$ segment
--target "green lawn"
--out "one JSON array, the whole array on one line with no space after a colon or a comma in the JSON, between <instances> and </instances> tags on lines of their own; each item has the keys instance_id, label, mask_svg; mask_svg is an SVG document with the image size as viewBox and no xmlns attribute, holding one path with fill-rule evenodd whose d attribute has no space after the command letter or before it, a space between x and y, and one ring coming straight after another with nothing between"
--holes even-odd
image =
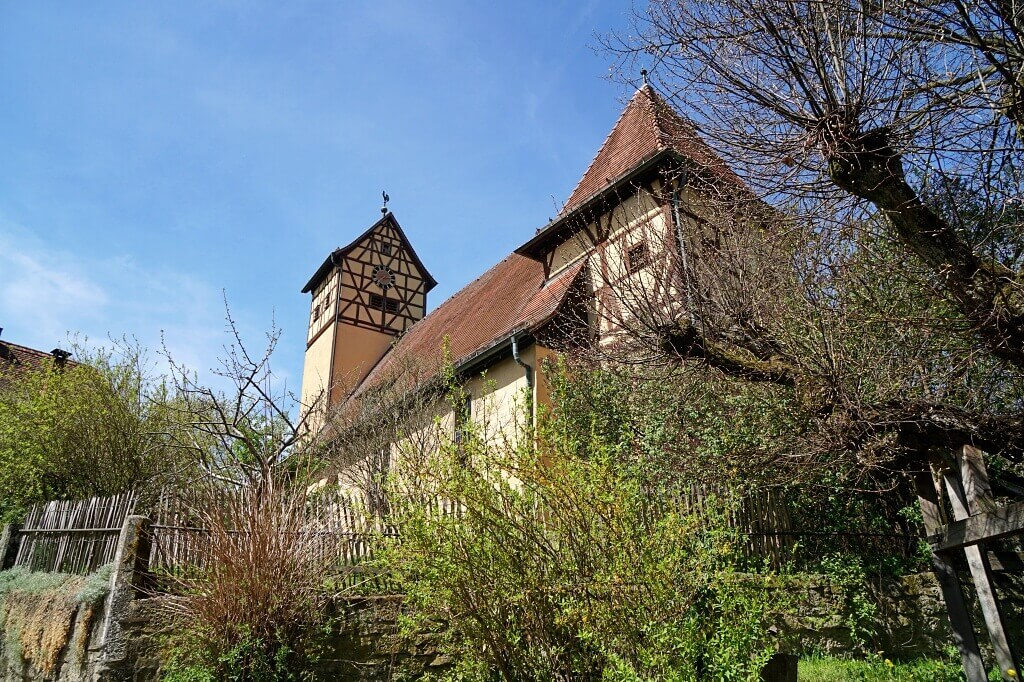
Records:
<instances>
[{"instance_id":1,"label":"green lawn","mask_svg":"<svg viewBox=\"0 0 1024 682\"><path fill-rule=\"evenodd\" d=\"M799 662L798 675L799 682L832 682L838 680L850 680L862 682L889 682L893 681L920 682L961 682L964 678L958 661L927 659L896 663L880 657L863 660L854 660L820 656L803 657ZM991 678L998 680L998 676Z\"/></svg>"}]
</instances>

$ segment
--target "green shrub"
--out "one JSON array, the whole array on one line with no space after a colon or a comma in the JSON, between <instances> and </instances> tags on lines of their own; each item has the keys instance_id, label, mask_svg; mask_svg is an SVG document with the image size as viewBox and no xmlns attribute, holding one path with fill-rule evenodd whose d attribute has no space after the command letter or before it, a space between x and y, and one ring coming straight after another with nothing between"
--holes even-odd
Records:
<instances>
[{"instance_id":1,"label":"green shrub","mask_svg":"<svg viewBox=\"0 0 1024 682\"><path fill-rule=\"evenodd\" d=\"M520 446L485 436L468 424L458 438L422 462L403 459L391 482L402 540L386 545L380 563L395 573L412 609L406 628L411 634L440 621L448 624L439 647L455 664L444 680L755 680L777 645L770 626L787 605L784 595L772 589L772 576L739 573L736 566L742 539L727 521L736 503L729 493L704 498L699 509L687 511L673 500L685 492L649 474L657 471L624 455L630 448L616 439L632 436L619 430L567 428L563 422L542 420L535 440ZM461 507L461 515L437 515L433 501L439 497Z\"/></svg>"},{"instance_id":2,"label":"green shrub","mask_svg":"<svg viewBox=\"0 0 1024 682\"><path fill-rule=\"evenodd\" d=\"M281 682L309 679L311 672L296 665L294 654L287 642L278 640L269 644L264 640L243 629L234 644L211 657L210 640L219 638L218 634L196 629L181 635L174 640L171 655L163 670L162 679L166 682Z\"/></svg>"}]
</instances>

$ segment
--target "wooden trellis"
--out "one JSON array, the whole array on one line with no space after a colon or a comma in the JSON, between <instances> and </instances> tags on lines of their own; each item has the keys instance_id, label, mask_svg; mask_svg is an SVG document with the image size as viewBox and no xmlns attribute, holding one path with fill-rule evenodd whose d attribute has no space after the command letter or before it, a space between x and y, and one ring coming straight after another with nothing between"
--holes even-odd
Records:
<instances>
[{"instance_id":1,"label":"wooden trellis","mask_svg":"<svg viewBox=\"0 0 1024 682\"><path fill-rule=\"evenodd\" d=\"M960 653L968 682L984 682L988 679L959 578L954 565L954 555L962 552L966 558L989 638L1004 680L1015 680L1020 674L1020 653L1012 650L1006 632L1005 622L992 581L992 564L995 557L989 554L986 544L1011 536L1024 534L1024 503L996 505L982 452L973 446L966 445L951 456L936 455L930 462L930 470L917 473L916 484L925 527L932 550L933 566L945 600L955 643ZM952 517L947 513L946 500Z\"/></svg>"}]
</instances>

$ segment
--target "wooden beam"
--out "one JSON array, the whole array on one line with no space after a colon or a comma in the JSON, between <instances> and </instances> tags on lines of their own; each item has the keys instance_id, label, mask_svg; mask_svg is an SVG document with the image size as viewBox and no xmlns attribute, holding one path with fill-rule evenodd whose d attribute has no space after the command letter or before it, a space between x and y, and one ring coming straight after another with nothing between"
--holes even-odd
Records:
<instances>
[{"instance_id":1,"label":"wooden beam","mask_svg":"<svg viewBox=\"0 0 1024 682\"><path fill-rule=\"evenodd\" d=\"M992 583L987 557L980 545L971 545L964 548L965 553L986 627L1000 671L1005 681L1014 679L1006 675L1007 670L1018 670L1017 664L1007 637L1004 621ZM943 473L955 520L967 519L973 510L992 508L990 490L982 452L965 445L957 455L957 461L960 466L956 469L948 469Z\"/></svg>"},{"instance_id":2,"label":"wooden beam","mask_svg":"<svg viewBox=\"0 0 1024 682\"><path fill-rule=\"evenodd\" d=\"M955 644L960 652L963 668L968 682L987 682L987 676L959 580L949 555L939 553L932 550L933 569L943 595ZM944 514L940 501L941 489L933 478L930 471L921 471L915 473L915 481L926 532L931 535L943 526Z\"/></svg>"},{"instance_id":3,"label":"wooden beam","mask_svg":"<svg viewBox=\"0 0 1024 682\"><path fill-rule=\"evenodd\" d=\"M995 511L996 507L989 478L982 451L970 445L964 445L956 457L961 473L962 480L970 515Z\"/></svg>"},{"instance_id":4,"label":"wooden beam","mask_svg":"<svg viewBox=\"0 0 1024 682\"><path fill-rule=\"evenodd\" d=\"M1008 573L1024 573L1024 553L997 550L987 552L987 559L992 571Z\"/></svg>"},{"instance_id":5,"label":"wooden beam","mask_svg":"<svg viewBox=\"0 0 1024 682\"><path fill-rule=\"evenodd\" d=\"M929 534L928 540L934 552L943 552L958 549L983 542L991 541L1024 532L1024 501L998 508L991 512L975 515L946 525Z\"/></svg>"}]
</instances>

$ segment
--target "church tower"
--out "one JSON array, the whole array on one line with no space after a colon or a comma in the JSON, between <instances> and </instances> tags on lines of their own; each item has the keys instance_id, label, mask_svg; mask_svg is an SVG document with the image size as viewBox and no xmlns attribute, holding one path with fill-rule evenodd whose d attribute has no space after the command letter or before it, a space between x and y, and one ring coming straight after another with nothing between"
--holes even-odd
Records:
<instances>
[{"instance_id":1,"label":"church tower","mask_svg":"<svg viewBox=\"0 0 1024 682\"><path fill-rule=\"evenodd\" d=\"M349 244L332 252L301 291L312 295L302 383L302 405L305 410L325 391L329 391L328 406L338 404L365 378L367 374L389 350L395 338L424 316L426 311L426 294L437 284L420 260L393 214L384 207L382 218Z\"/></svg>"}]
</instances>

